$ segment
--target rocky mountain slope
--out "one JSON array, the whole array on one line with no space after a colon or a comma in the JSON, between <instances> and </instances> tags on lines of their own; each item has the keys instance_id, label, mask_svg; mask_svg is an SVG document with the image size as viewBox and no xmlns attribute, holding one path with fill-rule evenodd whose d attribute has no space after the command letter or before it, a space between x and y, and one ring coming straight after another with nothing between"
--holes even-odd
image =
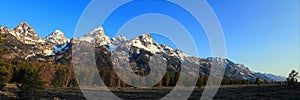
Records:
<instances>
[{"instance_id":1,"label":"rocky mountain slope","mask_svg":"<svg viewBox=\"0 0 300 100\"><path fill-rule=\"evenodd\" d=\"M254 72L255 76L260 77L263 79L271 81L285 81L288 79L285 77L271 74L264 73L256 72L255 73Z\"/></svg>"},{"instance_id":2,"label":"rocky mountain slope","mask_svg":"<svg viewBox=\"0 0 300 100\"><path fill-rule=\"evenodd\" d=\"M19 25L12 29L5 27L0 27L0 33L8 35L6 38L8 42L4 44L4 48L10 49L2 56L8 59L26 60L57 63L71 63L72 51L80 51L80 56L84 57L89 54L83 50L85 48L73 48L75 44L82 44L88 46L92 44L96 44L95 48L97 64L98 67L111 67L128 68L139 74L146 75L151 71L151 61L156 61L157 66L162 66L159 64L164 64L167 68L166 70L171 73L181 71L179 70L185 69L184 73L188 74L194 68L200 68L200 75L210 75L211 61L220 61L218 62L226 65L224 78L239 79L254 81L256 77L266 80L283 81L283 77L267 74L255 73L243 65L235 63L227 59L214 57L204 58L198 58L187 54L180 50L172 48L164 44L159 44L148 34L143 34L132 39L128 39L123 36L118 36L112 39L105 35L104 28L99 26L89 33L79 38L67 39L62 31L56 30L45 38L41 38L28 23L22 21ZM90 60L86 58L86 61L77 61L80 62L86 62ZM165 70L162 67L161 70Z\"/></svg>"}]
</instances>

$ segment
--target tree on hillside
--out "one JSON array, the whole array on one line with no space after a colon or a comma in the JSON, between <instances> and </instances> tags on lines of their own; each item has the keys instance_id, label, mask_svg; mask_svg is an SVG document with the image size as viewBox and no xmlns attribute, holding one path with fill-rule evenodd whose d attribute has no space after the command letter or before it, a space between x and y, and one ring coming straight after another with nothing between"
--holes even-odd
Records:
<instances>
[{"instance_id":1,"label":"tree on hillside","mask_svg":"<svg viewBox=\"0 0 300 100\"><path fill-rule=\"evenodd\" d=\"M6 79L7 79L8 75L7 71L5 67L5 66L0 65L0 90L1 90L7 85L4 84ZM3 47L2 46L5 41L3 38L7 37L6 36L0 33L0 48L1 46L0 51L0 59L3 57L1 56L4 52L5 51Z\"/></svg>"},{"instance_id":2,"label":"tree on hillside","mask_svg":"<svg viewBox=\"0 0 300 100\"><path fill-rule=\"evenodd\" d=\"M165 76L164 74L163 80L164 86L168 87L170 84L170 82L171 76L169 72L166 72Z\"/></svg>"},{"instance_id":3,"label":"tree on hillside","mask_svg":"<svg viewBox=\"0 0 300 100\"><path fill-rule=\"evenodd\" d=\"M198 76L197 85L199 88L203 86L202 81L203 81L202 78L204 76L200 75Z\"/></svg>"},{"instance_id":4,"label":"tree on hillside","mask_svg":"<svg viewBox=\"0 0 300 100\"><path fill-rule=\"evenodd\" d=\"M55 87L65 87L63 86L65 82L64 83L65 79L64 81L64 77L66 74L66 70L62 69L57 69L59 70L56 70L54 77L51 81L51 85Z\"/></svg>"},{"instance_id":5,"label":"tree on hillside","mask_svg":"<svg viewBox=\"0 0 300 100\"><path fill-rule=\"evenodd\" d=\"M295 78L298 74L299 73L294 70L292 70L287 79L288 85L295 85L296 82L297 84L297 79Z\"/></svg>"},{"instance_id":6,"label":"tree on hillside","mask_svg":"<svg viewBox=\"0 0 300 100\"><path fill-rule=\"evenodd\" d=\"M175 72L174 82L172 83L175 83L174 86L179 83L178 82L178 81L180 77L180 73L182 72L179 71L177 72ZM179 84L181 84L180 82Z\"/></svg>"},{"instance_id":7,"label":"tree on hillside","mask_svg":"<svg viewBox=\"0 0 300 100\"><path fill-rule=\"evenodd\" d=\"M260 84L260 79L257 77L255 81L255 83L258 87Z\"/></svg>"},{"instance_id":8,"label":"tree on hillside","mask_svg":"<svg viewBox=\"0 0 300 100\"><path fill-rule=\"evenodd\" d=\"M67 87L77 85L73 83L72 84L74 77L73 71L72 67L64 66L63 67L57 70L56 71L53 79L51 80L52 86L57 87Z\"/></svg>"},{"instance_id":9,"label":"tree on hillside","mask_svg":"<svg viewBox=\"0 0 300 100\"><path fill-rule=\"evenodd\" d=\"M109 70L110 77L109 80L109 86L112 87L116 87L116 84L115 79L116 75L112 66Z\"/></svg>"},{"instance_id":10,"label":"tree on hillside","mask_svg":"<svg viewBox=\"0 0 300 100\"><path fill-rule=\"evenodd\" d=\"M8 74L6 70L5 66L0 66L0 91L7 85L3 84L5 83L8 77Z\"/></svg>"},{"instance_id":11,"label":"tree on hillside","mask_svg":"<svg viewBox=\"0 0 300 100\"><path fill-rule=\"evenodd\" d=\"M44 82L41 81L40 76L40 72L39 74L38 70L31 70L27 69L26 68L25 73L22 79L21 85L17 85L17 87L18 87L20 91L19 90L18 95L19 99L24 100L35 100L39 99L39 98L42 94L42 90L44 89L43 84L44 86Z\"/></svg>"}]
</instances>

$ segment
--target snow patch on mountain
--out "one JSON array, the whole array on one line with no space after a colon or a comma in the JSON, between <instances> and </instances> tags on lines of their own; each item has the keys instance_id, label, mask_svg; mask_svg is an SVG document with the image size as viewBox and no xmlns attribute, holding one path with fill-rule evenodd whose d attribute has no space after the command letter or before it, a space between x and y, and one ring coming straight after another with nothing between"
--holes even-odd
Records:
<instances>
[{"instance_id":1,"label":"snow patch on mountain","mask_svg":"<svg viewBox=\"0 0 300 100\"><path fill-rule=\"evenodd\" d=\"M130 41L129 45L133 46L134 47L140 48L148 51L152 53L153 54L157 53L162 52L162 48L160 48L159 44L155 42L149 34L142 34L141 36L137 37Z\"/></svg>"},{"instance_id":2,"label":"snow patch on mountain","mask_svg":"<svg viewBox=\"0 0 300 100\"><path fill-rule=\"evenodd\" d=\"M125 36L121 35L120 35L116 37L111 39L112 44L115 45L120 45L121 43L125 43L129 41Z\"/></svg>"},{"instance_id":3,"label":"snow patch on mountain","mask_svg":"<svg viewBox=\"0 0 300 100\"><path fill-rule=\"evenodd\" d=\"M43 51L43 52L45 56L53 55L53 50L51 50L47 49Z\"/></svg>"},{"instance_id":4,"label":"snow patch on mountain","mask_svg":"<svg viewBox=\"0 0 300 100\"><path fill-rule=\"evenodd\" d=\"M253 71L249 70L250 69L244 66L245 65L235 63L227 59L215 57L208 57L207 59L208 61L222 64L225 64L225 77L229 78L233 78L246 80L255 81L256 76L251 72Z\"/></svg>"},{"instance_id":5,"label":"snow patch on mountain","mask_svg":"<svg viewBox=\"0 0 300 100\"><path fill-rule=\"evenodd\" d=\"M34 53L31 54L26 56L25 59L26 60L31 57L34 56L36 56L36 54Z\"/></svg>"},{"instance_id":6,"label":"snow patch on mountain","mask_svg":"<svg viewBox=\"0 0 300 100\"><path fill-rule=\"evenodd\" d=\"M108 44L111 44L111 41L109 37L105 35L105 33L103 27L99 27L95 29L91 32L86 35L83 36L78 38L80 41L83 41L91 43L95 42L96 44L100 46Z\"/></svg>"},{"instance_id":7,"label":"snow patch on mountain","mask_svg":"<svg viewBox=\"0 0 300 100\"><path fill-rule=\"evenodd\" d=\"M66 38L64 33L60 30L56 30L53 32L45 38L46 42L48 43L52 43L53 45L53 49L51 54L49 54L53 56L54 55L63 53L66 49L66 47L70 41L68 38Z\"/></svg>"},{"instance_id":8,"label":"snow patch on mountain","mask_svg":"<svg viewBox=\"0 0 300 100\"><path fill-rule=\"evenodd\" d=\"M209 62L216 61L220 63L225 64L225 78L245 79L253 81L257 77L270 81L285 81L286 79L285 77L273 75L274 74L268 74L256 73L252 71L244 65L235 63L227 59L214 57L210 57L206 59L208 62L204 61L201 62L201 58L194 57L187 54L182 51L172 48L164 44L159 44L152 38L150 34L143 34L130 40L129 40L124 36L121 35L114 38L110 39L110 37L106 36L103 27L98 27L89 33L81 37L77 38L73 38L71 41L65 37L64 33L60 30L56 30L49 35L44 39L40 38L35 32L34 29L25 22L19 23L19 25L12 29L8 29L7 27L0 27L0 33L9 33L16 39L22 43L26 44L30 44L31 47L25 52L15 47L16 51L21 51L17 53L23 52L24 53L21 58L26 60L30 58L38 55L49 56L54 56L58 54L62 54L71 47L73 43L83 42L94 43L98 46L106 46L110 51L114 51L118 49L123 50L125 49L129 51L133 46L135 50L132 53L137 55L142 52L147 51L153 54L154 56L159 57L166 61L169 61L170 65L179 65L175 66L173 70L177 70L178 66L187 69L191 69L191 67L196 67L201 65L203 67L201 64L207 64L205 65L207 68ZM151 55L150 53L146 55ZM13 57L20 56L18 55Z\"/></svg>"},{"instance_id":9,"label":"snow patch on mountain","mask_svg":"<svg viewBox=\"0 0 300 100\"><path fill-rule=\"evenodd\" d=\"M265 73L255 72L254 74L259 77L263 80L272 81L286 81L287 77L274 75L272 74Z\"/></svg>"},{"instance_id":10,"label":"snow patch on mountain","mask_svg":"<svg viewBox=\"0 0 300 100\"><path fill-rule=\"evenodd\" d=\"M153 54L165 54L169 56L174 56L180 58L181 60L185 60L190 57L191 57L190 55L186 54L183 52L179 50L176 50L164 44L160 44L155 41L151 36L150 34L143 34L129 41L127 44L130 46L136 47L140 49L143 49L152 53Z\"/></svg>"},{"instance_id":11,"label":"snow patch on mountain","mask_svg":"<svg viewBox=\"0 0 300 100\"><path fill-rule=\"evenodd\" d=\"M25 22L23 22L21 23L13 29L8 31L10 32L9 33L13 35L15 37L21 42L26 43L24 44L29 44L33 45L39 43L44 43L45 41L36 34L34 30L30 25L29 27L29 24Z\"/></svg>"},{"instance_id":12,"label":"snow patch on mountain","mask_svg":"<svg viewBox=\"0 0 300 100\"><path fill-rule=\"evenodd\" d=\"M56 45L60 45L70 41L70 40L65 37L64 33L60 30L54 30L56 31L52 32L53 33L49 35L44 39L48 42L50 42L56 44Z\"/></svg>"},{"instance_id":13,"label":"snow patch on mountain","mask_svg":"<svg viewBox=\"0 0 300 100\"><path fill-rule=\"evenodd\" d=\"M182 51L178 50L175 50L176 53L180 59L184 61L187 60L191 61L191 59L189 58L193 57L187 54Z\"/></svg>"},{"instance_id":14,"label":"snow patch on mountain","mask_svg":"<svg viewBox=\"0 0 300 100\"><path fill-rule=\"evenodd\" d=\"M54 49L52 54L51 55L59 54L65 52L63 51L67 50L67 46L69 42L66 42L66 43L59 45L54 45L53 47Z\"/></svg>"}]
</instances>

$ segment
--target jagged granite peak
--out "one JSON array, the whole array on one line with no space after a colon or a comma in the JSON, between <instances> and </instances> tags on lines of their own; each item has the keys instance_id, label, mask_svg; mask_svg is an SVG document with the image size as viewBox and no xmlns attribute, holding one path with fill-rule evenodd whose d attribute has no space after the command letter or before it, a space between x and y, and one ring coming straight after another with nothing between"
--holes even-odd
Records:
<instances>
[{"instance_id":1,"label":"jagged granite peak","mask_svg":"<svg viewBox=\"0 0 300 100\"><path fill-rule=\"evenodd\" d=\"M21 22L21 23L11 30L9 30L9 33L13 35L15 37L21 42L27 44L32 44L43 43L45 42L41 37L37 35L33 28L26 22Z\"/></svg>"},{"instance_id":2,"label":"jagged granite peak","mask_svg":"<svg viewBox=\"0 0 300 100\"><path fill-rule=\"evenodd\" d=\"M129 41L125 36L121 35L120 35L116 37L111 39L112 44L114 45L118 45L122 43L128 42Z\"/></svg>"},{"instance_id":3,"label":"jagged granite peak","mask_svg":"<svg viewBox=\"0 0 300 100\"><path fill-rule=\"evenodd\" d=\"M33 26L28 26L30 25L26 22L21 22L20 24L16 26L13 30L18 33L22 34L26 34L31 33L36 34L33 28L31 27Z\"/></svg>"},{"instance_id":4,"label":"jagged granite peak","mask_svg":"<svg viewBox=\"0 0 300 100\"><path fill-rule=\"evenodd\" d=\"M0 26L0 33L3 33L4 29L4 27Z\"/></svg>"},{"instance_id":5,"label":"jagged granite peak","mask_svg":"<svg viewBox=\"0 0 300 100\"><path fill-rule=\"evenodd\" d=\"M111 44L111 39L107 36L105 35L104 28L102 27L98 27L96 28L92 31L86 35L83 36L78 38L78 40L82 41L91 42L89 43L96 42L94 43L98 46L106 45L107 44Z\"/></svg>"},{"instance_id":6,"label":"jagged granite peak","mask_svg":"<svg viewBox=\"0 0 300 100\"><path fill-rule=\"evenodd\" d=\"M85 35L85 37L89 36L90 37L98 37L105 36L104 28L101 26L94 29L94 30L89 33Z\"/></svg>"},{"instance_id":7,"label":"jagged granite peak","mask_svg":"<svg viewBox=\"0 0 300 100\"><path fill-rule=\"evenodd\" d=\"M249 68L242 64L235 63L232 61L226 58L213 57L209 57L208 56L207 61L211 62L212 61L217 61L217 63L221 63L226 65L225 68L225 78L242 79L250 80L251 81L255 81L255 80L258 76L261 80L272 81L285 81L286 78L281 76L277 76L272 74L267 74L256 72L251 71Z\"/></svg>"},{"instance_id":8,"label":"jagged granite peak","mask_svg":"<svg viewBox=\"0 0 300 100\"><path fill-rule=\"evenodd\" d=\"M79 41L77 38L72 38L69 43L75 44L76 43Z\"/></svg>"},{"instance_id":9,"label":"jagged granite peak","mask_svg":"<svg viewBox=\"0 0 300 100\"><path fill-rule=\"evenodd\" d=\"M8 31L10 31L8 27L4 27L0 26L0 32L1 34L8 33L10 32Z\"/></svg>"},{"instance_id":10,"label":"jagged granite peak","mask_svg":"<svg viewBox=\"0 0 300 100\"><path fill-rule=\"evenodd\" d=\"M139 36L131 40L130 39L129 45L135 47L139 48L144 49L154 54L157 53L162 52L162 48L160 48L160 46L157 42L156 43L153 39L150 34L143 34Z\"/></svg>"},{"instance_id":11,"label":"jagged granite peak","mask_svg":"<svg viewBox=\"0 0 300 100\"><path fill-rule=\"evenodd\" d=\"M141 34L140 36L136 37L133 39L129 41L128 45L134 47L136 47L140 49L143 49L152 53L153 54L164 54L168 56L173 56L181 59L182 60L188 60L185 58L190 57L189 55L179 50L177 50L168 46L164 44L161 44L155 41L150 34Z\"/></svg>"},{"instance_id":12,"label":"jagged granite peak","mask_svg":"<svg viewBox=\"0 0 300 100\"><path fill-rule=\"evenodd\" d=\"M189 61L193 60L197 63L197 61L195 61L194 59L190 59L193 57L192 56L187 54L180 50L176 49L175 52L177 57L184 61L187 60ZM170 51L168 52L173 52L171 51ZM168 50L167 48L166 50ZM171 50L170 48L169 50Z\"/></svg>"},{"instance_id":13,"label":"jagged granite peak","mask_svg":"<svg viewBox=\"0 0 300 100\"><path fill-rule=\"evenodd\" d=\"M271 81L286 81L287 77L275 75L267 73L265 73L255 72L254 74L258 77L264 80Z\"/></svg>"},{"instance_id":14,"label":"jagged granite peak","mask_svg":"<svg viewBox=\"0 0 300 100\"><path fill-rule=\"evenodd\" d=\"M255 81L256 77L257 77L254 73L254 72L250 70L250 69L246 67L242 64L234 63L234 62L229 60L229 59L217 57L208 57L207 60L208 61L216 63L223 64L225 65L225 77L227 78L238 79L242 79L246 80Z\"/></svg>"},{"instance_id":15,"label":"jagged granite peak","mask_svg":"<svg viewBox=\"0 0 300 100\"><path fill-rule=\"evenodd\" d=\"M150 34L141 34L141 35L137 37L143 42L155 42L153 38L152 38Z\"/></svg>"},{"instance_id":16,"label":"jagged granite peak","mask_svg":"<svg viewBox=\"0 0 300 100\"><path fill-rule=\"evenodd\" d=\"M124 36L121 35L111 39L105 35L104 28L102 27L98 27L86 35L78 38L73 38L67 43L63 33L58 30L54 31L53 33L46 37L45 41L38 36L33 29L27 22L23 22L13 29L10 29L6 27L0 27L0 32L4 34L8 34L8 42L3 46L10 49L8 53L1 56L5 58L10 59L19 59L37 61L44 61L57 63L61 63L63 62L68 63L72 57L72 49L73 44L77 43L84 44L89 44L94 41L96 44L96 51L102 56L96 56L105 60L101 60L103 65L108 64L108 61L118 63L115 65L122 65L118 67L123 67L135 69L140 69L142 66L142 71L149 72L149 68L151 68L147 64L151 56L154 61L159 62L164 62L167 66L167 71L174 72L178 71L181 69L186 69L185 74L188 74L192 69L192 67L199 67L201 70L200 74L215 75L210 73L210 68L214 68L214 66L210 65L212 61L216 61L225 64L225 78L255 80L256 77L267 80L274 79L278 80L279 78L270 74L262 74L256 73L252 71L244 65L235 63L227 59L215 57L203 58L199 58L191 56L186 54L182 51L177 49L172 48L164 44L160 44L153 39L150 34L143 34L133 39L129 40ZM111 56L109 54L114 51L114 55L121 60L116 60L110 61ZM135 66L123 66L126 61L128 58L132 65L137 65ZM78 54L82 55L87 54L84 52ZM124 52L122 50L127 50L131 52ZM47 42L52 41L51 44ZM282 80L285 78L281 78Z\"/></svg>"},{"instance_id":17,"label":"jagged granite peak","mask_svg":"<svg viewBox=\"0 0 300 100\"><path fill-rule=\"evenodd\" d=\"M60 30L56 30L53 32L44 39L48 42L51 42L55 44L60 45L65 43L69 41L69 39L65 37L65 34Z\"/></svg>"},{"instance_id":18,"label":"jagged granite peak","mask_svg":"<svg viewBox=\"0 0 300 100\"><path fill-rule=\"evenodd\" d=\"M45 40L48 42L54 43L53 50L52 54L51 55L61 54L62 53L68 49L70 48L67 47L70 41L69 39L65 37L64 33L60 30L54 30L56 31L52 32L52 34L48 35Z\"/></svg>"}]
</instances>

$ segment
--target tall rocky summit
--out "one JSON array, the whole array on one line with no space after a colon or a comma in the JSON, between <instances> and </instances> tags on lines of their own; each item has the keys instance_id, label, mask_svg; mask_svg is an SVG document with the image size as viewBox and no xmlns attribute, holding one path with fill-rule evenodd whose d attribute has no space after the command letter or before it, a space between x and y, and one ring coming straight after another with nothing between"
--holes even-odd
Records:
<instances>
[{"instance_id":1,"label":"tall rocky summit","mask_svg":"<svg viewBox=\"0 0 300 100\"><path fill-rule=\"evenodd\" d=\"M157 42L152 38L150 34L143 34L132 39L128 39L124 36L121 35L113 38L107 37L103 27L98 27L85 35L77 38L68 39L61 30L56 30L44 38L41 38L28 23L22 22L14 28L10 29L7 27L0 26L0 33L7 35L6 42L2 47L10 49L1 56L7 59L21 60L62 64L70 64L72 60L72 51L84 51L77 54L83 58L89 53L85 52L85 48L73 48L74 44L83 44L87 46L94 44L96 55L97 67L104 67L127 68L132 70L137 73L146 75L148 73L152 71L151 66L166 66L167 69L159 68L157 69L166 70L171 73L179 72L183 69L185 70L184 74L192 74L191 71L195 68L200 70L200 75L212 75L218 73L210 73L210 69L215 68L211 64L212 61L217 61L220 63L225 64L225 78L238 79L242 79L254 81L256 77L260 77L261 79L272 80L277 79L273 77L271 78L263 74L258 74L241 64L235 63L227 59L214 57L204 58L195 57L187 54L182 51ZM79 59L77 62L88 63L90 59ZM150 62L157 62L153 64ZM154 65L159 64L161 65Z\"/></svg>"}]
</instances>

